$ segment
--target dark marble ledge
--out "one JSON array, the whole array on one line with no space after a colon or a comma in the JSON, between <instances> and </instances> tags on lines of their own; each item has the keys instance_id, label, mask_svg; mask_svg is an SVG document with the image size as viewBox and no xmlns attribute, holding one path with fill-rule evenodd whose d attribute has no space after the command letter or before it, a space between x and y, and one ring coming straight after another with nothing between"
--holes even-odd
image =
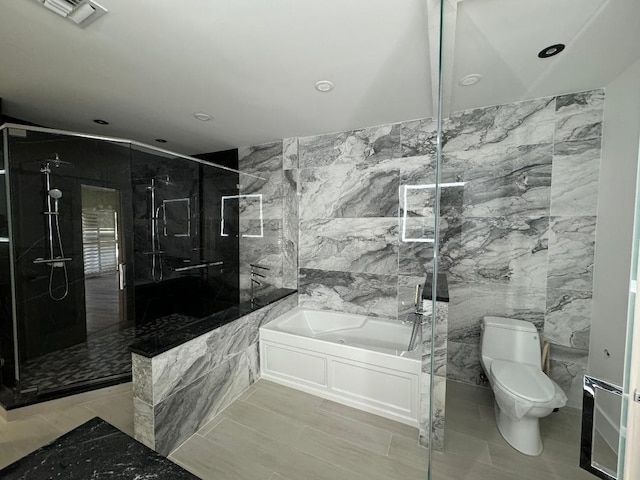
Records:
<instances>
[{"instance_id":1,"label":"dark marble ledge","mask_svg":"<svg viewBox=\"0 0 640 480\"><path fill-rule=\"evenodd\" d=\"M145 337L130 346L131 352L150 358L156 356L202 335L234 321L248 314L261 309L297 292L297 290L285 288L280 288L258 298L254 304L248 301L215 313L204 318L195 320L190 323L181 325L165 331Z\"/></svg>"},{"instance_id":2,"label":"dark marble ledge","mask_svg":"<svg viewBox=\"0 0 640 480\"><path fill-rule=\"evenodd\" d=\"M146 480L164 478L175 480L190 480L198 478L172 462L127 435L98 417L94 418L54 441L1 470L0 477L5 480L46 480L56 478L68 480L83 480L107 478L117 480Z\"/></svg>"},{"instance_id":3,"label":"dark marble ledge","mask_svg":"<svg viewBox=\"0 0 640 480\"><path fill-rule=\"evenodd\" d=\"M436 288L436 301L449 302L449 295L448 284L446 274L441 273L437 275ZM426 300L432 300L433 296L433 273L428 273L423 287L423 291L422 298Z\"/></svg>"}]
</instances>

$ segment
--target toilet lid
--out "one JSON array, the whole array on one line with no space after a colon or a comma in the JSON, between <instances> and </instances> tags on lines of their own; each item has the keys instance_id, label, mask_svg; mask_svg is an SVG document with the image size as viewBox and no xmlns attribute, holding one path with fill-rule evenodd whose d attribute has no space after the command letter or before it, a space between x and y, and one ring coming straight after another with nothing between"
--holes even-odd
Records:
<instances>
[{"instance_id":1,"label":"toilet lid","mask_svg":"<svg viewBox=\"0 0 640 480\"><path fill-rule=\"evenodd\" d=\"M508 392L518 397L535 402L546 402L553 399L555 391L552 381L541 371L539 367L502 360L494 360L491 365L491 373L495 382Z\"/></svg>"}]
</instances>

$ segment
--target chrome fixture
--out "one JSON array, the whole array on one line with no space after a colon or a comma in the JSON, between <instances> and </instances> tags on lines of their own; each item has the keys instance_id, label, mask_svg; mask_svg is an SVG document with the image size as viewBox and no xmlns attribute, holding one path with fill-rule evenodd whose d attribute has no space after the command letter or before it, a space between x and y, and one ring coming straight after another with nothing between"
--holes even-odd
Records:
<instances>
[{"instance_id":1,"label":"chrome fixture","mask_svg":"<svg viewBox=\"0 0 640 480\"><path fill-rule=\"evenodd\" d=\"M422 309L422 302L420 299L421 289L421 285L417 283L415 293L414 306L415 310L413 314L413 326L409 343L407 350L411 351L415 348L415 343L419 337L419 330L422 325L423 314Z\"/></svg>"},{"instance_id":2,"label":"chrome fixture","mask_svg":"<svg viewBox=\"0 0 640 480\"><path fill-rule=\"evenodd\" d=\"M47 236L49 252L48 258L37 258L32 262L35 264L44 264L49 265L50 269L49 280L49 295L53 300L58 301L63 300L68 295L69 289L69 281L66 263L73 259L65 257L60 230L59 213L59 201L63 196L63 192L57 188L52 188L51 183L51 176L52 168L58 168L64 166L71 166L71 163L60 160L57 152L53 158L42 162L40 171L43 175L44 181L44 190L46 193L45 210L43 213L47 219ZM54 295L53 276L56 268L62 268L64 277L64 292L61 297ZM57 248L59 255L56 255L56 248Z\"/></svg>"},{"instance_id":3,"label":"chrome fixture","mask_svg":"<svg viewBox=\"0 0 640 480\"><path fill-rule=\"evenodd\" d=\"M163 252L160 242L159 224L160 216L160 212L164 206L156 206L156 189L158 183L166 186L175 185L171 180L168 174L151 178L151 184L146 188L150 191L151 201L150 207L151 233L151 250L143 253L151 255L152 271L152 279L154 283L160 283L163 279Z\"/></svg>"},{"instance_id":4,"label":"chrome fixture","mask_svg":"<svg viewBox=\"0 0 640 480\"><path fill-rule=\"evenodd\" d=\"M270 268L262 265L256 264L250 264L250 296L251 306L254 306L256 302L254 290L254 285L258 284L258 286L262 285L260 281L254 277L266 278L266 276L262 274L255 271L257 269L269 271Z\"/></svg>"}]
</instances>

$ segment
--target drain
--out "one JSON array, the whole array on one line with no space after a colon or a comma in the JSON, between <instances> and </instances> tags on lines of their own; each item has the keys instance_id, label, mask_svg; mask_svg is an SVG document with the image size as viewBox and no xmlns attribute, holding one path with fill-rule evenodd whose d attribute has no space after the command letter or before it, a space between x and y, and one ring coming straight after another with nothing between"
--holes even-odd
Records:
<instances>
[{"instance_id":1,"label":"drain","mask_svg":"<svg viewBox=\"0 0 640 480\"><path fill-rule=\"evenodd\" d=\"M345 340L343 339L338 339L337 342L339 344L346 344Z\"/></svg>"}]
</instances>

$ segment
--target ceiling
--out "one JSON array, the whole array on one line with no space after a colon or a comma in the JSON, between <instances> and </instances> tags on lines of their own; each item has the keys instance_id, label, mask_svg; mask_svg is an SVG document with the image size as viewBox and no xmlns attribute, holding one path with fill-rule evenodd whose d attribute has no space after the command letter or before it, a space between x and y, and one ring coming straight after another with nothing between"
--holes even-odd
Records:
<instances>
[{"instance_id":1,"label":"ceiling","mask_svg":"<svg viewBox=\"0 0 640 480\"><path fill-rule=\"evenodd\" d=\"M190 0L186 2L159 0L98 0L109 12L84 29L40 6L36 0L13 0L0 6L0 93L5 114L55 128L117 136L154 144L157 137L169 140L161 147L187 154L208 152L295 136L304 136L433 116L438 93L439 0L259 0ZM632 0L446 0L443 37L444 112L606 86L640 57L640 2ZM564 53L546 60L537 59L537 51L555 42L568 44ZM461 88L456 80L470 73L482 74L481 83ZM322 94L313 88L318 80L331 80L335 90ZM214 119L203 123L192 116L197 112L208 112ZM103 127L92 122L97 117L111 122Z\"/></svg>"}]
</instances>

